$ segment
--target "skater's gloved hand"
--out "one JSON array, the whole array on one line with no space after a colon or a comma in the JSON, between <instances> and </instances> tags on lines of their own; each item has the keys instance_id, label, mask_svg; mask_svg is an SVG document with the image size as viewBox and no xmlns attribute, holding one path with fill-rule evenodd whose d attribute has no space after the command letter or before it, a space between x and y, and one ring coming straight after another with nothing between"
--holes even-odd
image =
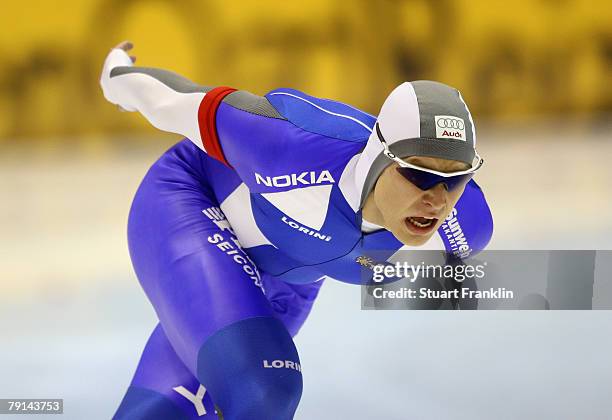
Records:
<instances>
[{"instance_id":1,"label":"skater's gloved hand","mask_svg":"<svg viewBox=\"0 0 612 420\"><path fill-rule=\"evenodd\" d=\"M110 93L108 86L110 79L110 73L113 68L119 66L131 66L136 61L136 57L128 54L128 51L133 48L132 42L126 40L121 42L112 48L105 61L100 80L101 85L105 98L112 103L116 104L119 110L124 111L134 111L134 109L127 109L119 105Z\"/></svg>"},{"instance_id":2,"label":"skater's gloved hand","mask_svg":"<svg viewBox=\"0 0 612 420\"><path fill-rule=\"evenodd\" d=\"M120 49L126 52L126 53L133 48L133 43L129 41L126 40L121 42L112 49ZM129 55L130 58L132 63L135 63L137 57Z\"/></svg>"}]
</instances>

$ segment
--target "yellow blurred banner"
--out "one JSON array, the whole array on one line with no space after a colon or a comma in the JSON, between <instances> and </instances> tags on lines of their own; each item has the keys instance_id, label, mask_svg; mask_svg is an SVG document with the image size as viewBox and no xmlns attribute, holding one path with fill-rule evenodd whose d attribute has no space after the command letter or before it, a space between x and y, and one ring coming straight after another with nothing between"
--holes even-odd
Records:
<instances>
[{"instance_id":1,"label":"yellow blurred banner","mask_svg":"<svg viewBox=\"0 0 612 420\"><path fill-rule=\"evenodd\" d=\"M403 80L434 79L459 88L477 117L534 116L575 114L588 117L612 111L612 3L608 0L516 0L508 3L483 0L377 0L285 2L246 0L154 0L67 0L55 2L35 0L26 2L3 1L0 17L0 143L16 139L51 138L102 133L152 133L154 129L133 113L121 113L103 99L98 83L100 67L110 47L127 38L134 42L138 65L171 69L203 85L228 85L261 94L278 87L293 87L313 95L342 100L375 114L387 93Z\"/></svg>"}]
</instances>

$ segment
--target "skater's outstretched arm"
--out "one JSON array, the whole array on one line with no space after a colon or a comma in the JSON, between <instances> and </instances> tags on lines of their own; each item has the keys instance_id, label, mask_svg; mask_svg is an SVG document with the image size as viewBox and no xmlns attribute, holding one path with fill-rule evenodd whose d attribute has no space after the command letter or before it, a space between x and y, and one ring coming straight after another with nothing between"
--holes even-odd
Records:
<instances>
[{"instance_id":1,"label":"skater's outstretched arm","mask_svg":"<svg viewBox=\"0 0 612 420\"><path fill-rule=\"evenodd\" d=\"M110 102L119 106L124 111L139 111L152 125L161 130L180 134L189 138L197 144L202 146L198 123L198 108L205 95L210 89L196 84L185 78L170 71L159 69L133 66L136 59L127 52L133 47L130 42L124 41L111 50L105 61L100 81L104 96Z\"/></svg>"},{"instance_id":2,"label":"skater's outstretched arm","mask_svg":"<svg viewBox=\"0 0 612 420\"><path fill-rule=\"evenodd\" d=\"M183 135L212 157L238 170L243 167L247 172L263 160L269 159L270 155L278 156L278 150L285 146L277 140L284 137L285 130L298 129L287 122L265 97L227 87L214 87L201 86L174 72L155 68L133 66L135 58L127 53L134 46L125 40L110 51L104 63L100 82L105 99L126 111L138 111L154 126L161 130ZM251 156L254 161L244 162L245 154ZM265 157L259 153L247 153L266 149Z\"/></svg>"}]
</instances>

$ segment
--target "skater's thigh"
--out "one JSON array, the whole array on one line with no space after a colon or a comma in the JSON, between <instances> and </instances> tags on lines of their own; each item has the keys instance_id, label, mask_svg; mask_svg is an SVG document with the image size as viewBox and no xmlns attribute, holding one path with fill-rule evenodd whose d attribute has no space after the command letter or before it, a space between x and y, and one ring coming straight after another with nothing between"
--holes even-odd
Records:
<instances>
[{"instance_id":1,"label":"skater's thigh","mask_svg":"<svg viewBox=\"0 0 612 420\"><path fill-rule=\"evenodd\" d=\"M211 188L202 159L197 157L202 153L190 141L179 143L162 156L149 170L137 192L130 212L128 230L130 254L138 279L153 305L169 343L179 358L198 381L206 387L228 420L266 419L287 420L293 417L302 392L301 368L296 348L287 329L274 313L261 288L261 278L255 266L241 247L219 205Z\"/></svg>"},{"instance_id":2,"label":"skater's thigh","mask_svg":"<svg viewBox=\"0 0 612 420\"><path fill-rule=\"evenodd\" d=\"M273 312L261 289L261 279L256 267L242 249L222 213L207 179L203 161L198 155L200 151L188 140L176 145L163 155L149 170L136 193L129 216L128 231L129 249L135 271L142 286L153 305L168 338L179 356L192 372L196 373L198 352L203 343L216 332L236 322L254 317L272 316Z\"/></svg>"}]
</instances>

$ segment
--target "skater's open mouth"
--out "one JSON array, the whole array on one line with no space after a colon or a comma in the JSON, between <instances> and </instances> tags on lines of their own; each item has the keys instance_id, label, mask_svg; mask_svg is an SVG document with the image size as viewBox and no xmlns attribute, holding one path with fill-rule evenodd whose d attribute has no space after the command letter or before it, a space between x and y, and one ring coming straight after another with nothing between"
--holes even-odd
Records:
<instances>
[{"instance_id":1,"label":"skater's open mouth","mask_svg":"<svg viewBox=\"0 0 612 420\"><path fill-rule=\"evenodd\" d=\"M423 217L417 216L405 217L405 223L407 227L410 232L415 234L422 235L429 233L434 227L438 221L438 218Z\"/></svg>"},{"instance_id":2,"label":"skater's open mouth","mask_svg":"<svg viewBox=\"0 0 612 420\"><path fill-rule=\"evenodd\" d=\"M415 226L423 228L428 227L432 224L436 224L437 220L436 218L418 217L407 217L408 221L415 225Z\"/></svg>"}]
</instances>

